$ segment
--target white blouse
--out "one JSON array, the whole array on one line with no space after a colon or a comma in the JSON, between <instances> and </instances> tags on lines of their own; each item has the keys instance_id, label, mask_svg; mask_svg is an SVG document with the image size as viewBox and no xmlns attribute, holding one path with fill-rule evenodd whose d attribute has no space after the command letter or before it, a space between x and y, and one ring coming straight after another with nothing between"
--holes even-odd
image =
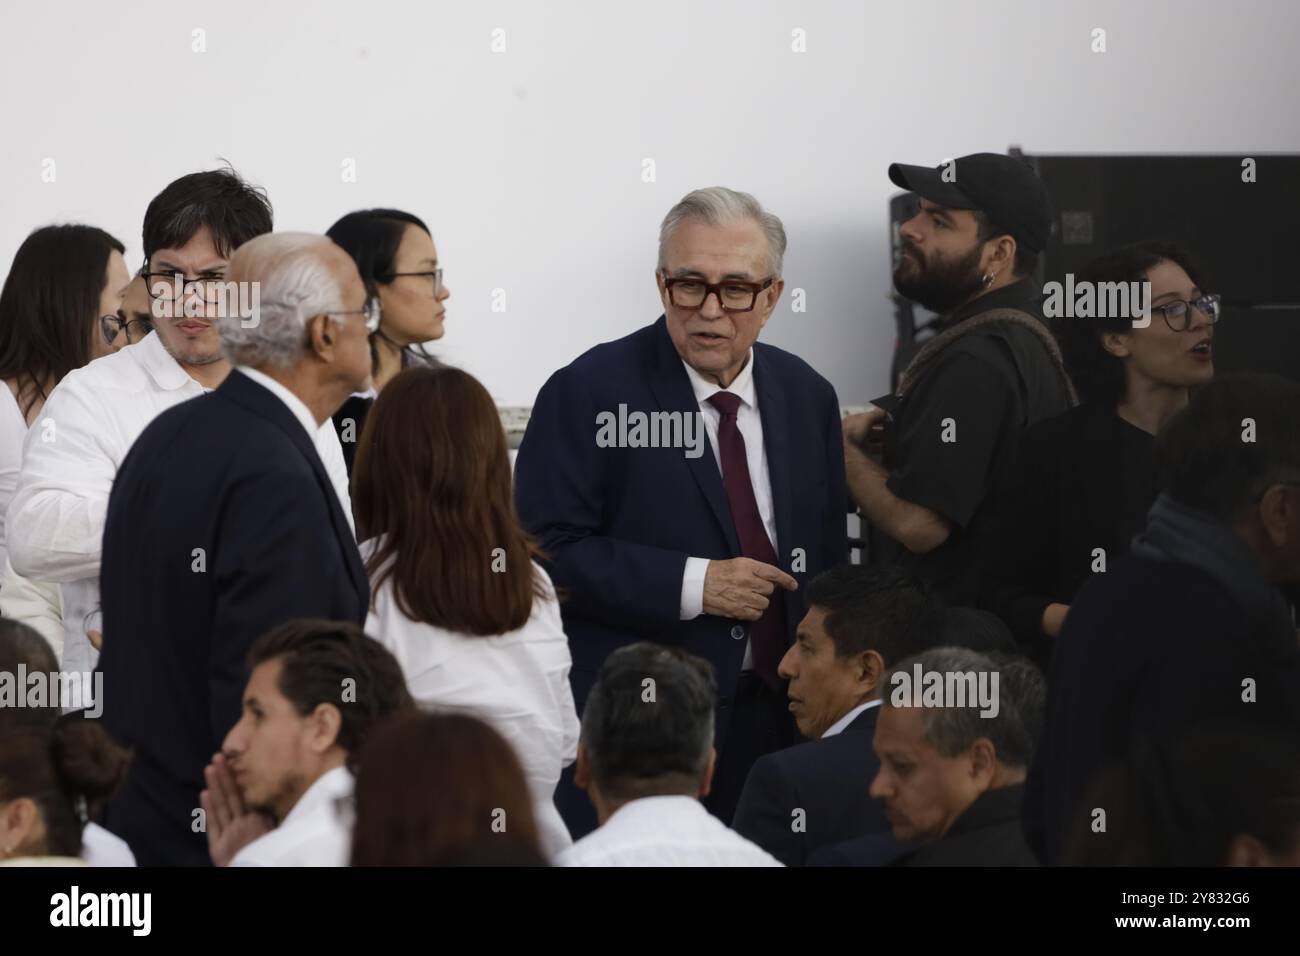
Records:
<instances>
[{"instance_id":1,"label":"white blouse","mask_svg":"<svg viewBox=\"0 0 1300 956\"><path fill-rule=\"evenodd\" d=\"M28 431L27 423L12 392L7 383L0 382L0 436L0 567L7 558L7 545L5 539L5 514L15 491L22 462L23 445Z\"/></svg>"},{"instance_id":2,"label":"white blouse","mask_svg":"<svg viewBox=\"0 0 1300 956\"><path fill-rule=\"evenodd\" d=\"M468 713L487 722L511 744L523 767L533 799L543 851L551 857L573 842L554 804L553 794L563 768L575 760L580 727L569 681L571 658L553 586L544 569L534 563L550 597L534 599L531 616L521 629L498 636L465 635L409 620L396 604L391 577L372 595L374 604L366 622L366 632L390 650L401 664L412 696L420 707L430 711ZM362 555L368 559L376 543L372 540L362 544Z\"/></svg>"}]
</instances>

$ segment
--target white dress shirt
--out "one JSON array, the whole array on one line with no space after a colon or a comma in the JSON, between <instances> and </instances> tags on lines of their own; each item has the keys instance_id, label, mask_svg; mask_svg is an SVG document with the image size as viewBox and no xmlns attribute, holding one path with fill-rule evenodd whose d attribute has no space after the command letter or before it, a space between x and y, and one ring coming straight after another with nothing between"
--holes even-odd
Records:
<instances>
[{"instance_id":1,"label":"white dress shirt","mask_svg":"<svg viewBox=\"0 0 1300 956\"><path fill-rule=\"evenodd\" d=\"M604 824L559 855L556 861L561 866L678 867L764 867L783 866L779 861L755 844L742 837L711 814L693 797L672 795L647 797L631 801L618 808Z\"/></svg>"},{"instance_id":2,"label":"white dress shirt","mask_svg":"<svg viewBox=\"0 0 1300 956\"><path fill-rule=\"evenodd\" d=\"M91 867L137 867L137 862L127 843L115 834L90 821L83 829L81 858Z\"/></svg>"},{"instance_id":3,"label":"white dress shirt","mask_svg":"<svg viewBox=\"0 0 1300 956\"><path fill-rule=\"evenodd\" d=\"M6 559L0 581L0 616L25 624L38 632L50 645L62 668L64 634L61 590L58 584L33 581L17 574Z\"/></svg>"},{"instance_id":4,"label":"white dress shirt","mask_svg":"<svg viewBox=\"0 0 1300 956\"><path fill-rule=\"evenodd\" d=\"M118 468L137 437L160 412L207 392L165 349L154 331L141 341L71 372L56 386L27 436L17 489L7 515L6 537L11 562L18 575L63 585L64 671L90 672L99 659L84 632L90 627L99 629L99 577L103 530L112 484ZM346 466L332 421L317 428L315 445L350 521L351 513Z\"/></svg>"},{"instance_id":5,"label":"white dress shirt","mask_svg":"<svg viewBox=\"0 0 1300 956\"><path fill-rule=\"evenodd\" d=\"M13 496L17 484L22 458L22 449L28 430L27 424L17 401L7 383L0 382L0 431L0 566L7 559L4 515Z\"/></svg>"},{"instance_id":6,"label":"white dress shirt","mask_svg":"<svg viewBox=\"0 0 1300 956\"><path fill-rule=\"evenodd\" d=\"M861 714L866 710L881 705L881 700L877 698L863 703L855 707L825 730L821 737L823 739L839 734Z\"/></svg>"},{"instance_id":7,"label":"white dress shirt","mask_svg":"<svg viewBox=\"0 0 1300 956\"><path fill-rule=\"evenodd\" d=\"M58 585L29 580L17 574L8 561L5 539L5 516L14 494L21 468L23 448L28 432L27 423L12 392L3 382L3 393L0 397L0 566L4 569L0 584L0 615L33 627L49 642L61 666L63 641L62 608Z\"/></svg>"},{"instance_id":8,"label":"white dress shirt","mask_svg":"<svg viewBox=\"0 0 1300 956\"><path fill-rule=\"evenodd\" d=\"M743 368L727 388L723 389L683 362L700 409L714 459L721 471L718 436L722 413L707 399L720 391L732 392L742 400L737 412L737 426L745 443L746 461L759 513L780 565L777 543L773 499L753 372L753 351L751 347ZM709 558L688 557L684 571L680 602L680 620L690 620L703 613L704 588ZM742 669L752 669L752 651L747 639Z\"/></svg>"},{"instance_id":9,"label":"white dress shirt","mask_svg":"<svg viewBox=\"0 0 1300 956\"><path fill-rule=\"evenodd\" d=\"M281 400L302 425L308 437L314 440L317 433L324 423L318 423L311 411L298 395L283 384L260 370L239 364L235 369L270 391Z\"/></svg>"},{"instance_id":10,"label":"white dress shirt","mask_svg":"<svg viewBox=\"0 0 1300 956\"><path fill-rule=\"evenodd\" d=\"M580 728L569 680L571 657L552 583L544 570L534 563L550 597L534 600L530 618L519 630L496 636L465 635L408 619L395 601L391 576L375 591L365 630L397 657L412 696L421 708L432 711L466 713L486 721L510 743L522 765L535 809L543 850L551 857L573 841L554 803L554 790L564 767L575 761ZM360 546L367 561L377 542L369 540Z\"/></svg>"},{"instance_id":11,"label":"white dress shirt","mask_svg":"<svg viewBox=\"0 0 1300 956\"><path fill-rule=\"evenodd\" d=\"M350 804L354 794L354 779L346 767L337 767L320 776L303 794L276 828L244 846L230 861L230 866L329 867L348 867L351 858L352 816Z\"/></svg>"}]
</instances>

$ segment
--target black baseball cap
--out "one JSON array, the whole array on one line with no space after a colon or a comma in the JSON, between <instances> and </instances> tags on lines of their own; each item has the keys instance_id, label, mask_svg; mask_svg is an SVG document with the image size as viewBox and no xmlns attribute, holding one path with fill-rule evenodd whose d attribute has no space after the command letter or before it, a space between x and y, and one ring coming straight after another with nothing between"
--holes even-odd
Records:
<instances>
[{"instance_id":1,"label":"black baseball cap","mask_svg":"<svg viewBox=\"0 0 1300 956\"><path fill-rule=\"evenodd\" d=\"M1014 157L995 153L975 153L933 168L895 163L888 167L889 178L896 185L946 208L981 210L1000 229L1013 236L1018 244L1034 252L1041 252L1051 232L1051 213L1047 191L1041 181L1025 162Z\"/></svg>"}]
</instances>

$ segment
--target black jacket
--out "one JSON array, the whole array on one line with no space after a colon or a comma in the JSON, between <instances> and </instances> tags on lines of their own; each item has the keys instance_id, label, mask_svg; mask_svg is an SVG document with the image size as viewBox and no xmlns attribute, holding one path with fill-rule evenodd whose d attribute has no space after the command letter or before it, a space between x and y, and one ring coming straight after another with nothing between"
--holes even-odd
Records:
<instances>
[{"instance_id":1,"label":"black jacket","mask_svg":"<svg viewBox=\"0 0 1300 956\"><path fill-rule=\"evenodd\" d=\"M1091 808L1085 798L1101 770L1122 763L1134 747L1149 742L1176 740L1201 725L1220 721L1259 722L1279 730L1300 733L1300 650L1293 634L1264 627L1206 571L1186 563L1150 559L1129 554L1104 574L1094 575L1084 586L1070 609L1051 664L1044 732L1026 784L1025 823L1031 844L1045 863L1060 862L1070 835L1091 824ZM1254 681L1254 701L1244 701L1244 679Z\"/></svg>"},{"instance_id":2,"label":"black jacket","mask_svg":"<svg viewBox=\"0 0 1300 956\"><path fill-rule=\"evenodd\" d=\"M813 862L818 865L869 866L891 865L912 867L943 866L1019 867L1037 865L1037 860L1024 839L1021 826L1022 785L1014 785L984 792L961 814L942 838L934 843L912 849L878 835L859 839L825 849Z\"/></svg>"},{"instance_id":3,"label":"black jacket","mask_svg":"<svg viewBox=\"0 0 1300 956\"><path fill-rule=\"evenodd\" d=\"M206 863L208 859L205 834L197 825L202 771L241 714L249 645L270 628L294 618L311 617L363 623L370 593L364 567L336 492L304 427L278 397L236 370L215 391L163 412L139 436L118 470L107 510L101 578L105 646L98 666L103 676L103 719L107 731L135 753L125 784L109 805L105 824L129 843L141 865Z\"/></svg>"},{"instance_id":4,"label":"black jacket","mask_svg":"<svg viewBox=\"0 0 1300 956\"><path fill-rule=\"evenodd\" d=\"M879 705L864 711L837 735L800 744L762 757L754 764L743 789L731 827L789 866L804 865L818 848L872 832L890 829L879 804L867 793L879 766L872 744Z\"/></svg>"},{"instance_id":5,"label":"black jacket","mask_svg":"<svg viewBox=\"0 0 1300 956\"><path fill-rule=\"evenodd\" d=\"M951 605L974 605L978 594L980 552L993 528L991 502L1014 444L1023 428L1067 410L1070 400L1065 381L1040 338L1028 329L1003 322L977 328L944 348L895 407L885 427L883 464L890 472L886 487L900 498L944 516L953 524L946 542L928 552L917 555L884 538L885 563L892 559L932 583ZM964 305L945 322L945 329L992 310L1015 309L1041 319L1039 291L1025 279Z\"/></svg>"},{"instance_id":6,"label":"black jacket","mask_svg":"<svg viewBox=\"0 0 1300 956\"><path fill-rule=\"evenodd\" d=\"M1158 492L1154 455L1155 437L1122 420L1110 406L1085 404L1031 427L1022 434L996 503L999 533L990 536L991 553L980 565L985 573L984 605L1006 621L1021 648L1046 670L1050 659L1050 640L1041 629L1042 613L1050 603L1071 604L1081 586L1094 572L1109 569L1128 552L1131 539L1144 526L1146 515ZM1105 565L1097 564L1095 549L1103 550Z\"/></svg>"}]
</instances>

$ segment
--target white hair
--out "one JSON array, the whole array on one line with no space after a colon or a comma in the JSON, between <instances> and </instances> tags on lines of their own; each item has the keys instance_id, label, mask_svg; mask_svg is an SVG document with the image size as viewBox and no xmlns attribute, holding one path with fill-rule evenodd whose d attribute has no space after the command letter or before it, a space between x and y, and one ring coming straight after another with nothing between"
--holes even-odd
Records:
<instances>
[{"instance_id":1,"label":"white hair","mask_svg":"<svg viewBox=\"0 0 1300 956\"><path fill-rule=\"evenodd\" d=\"M312 317L343 308L341 287L336 275L320 252L334 244L324 236L305 233L282 232L259 236L242 246L232 262L232 278L259 282L258 305L251 319L238 314L239 310L226 309L216 320L224 354L232 363L255 367L266 365L287 369L297 364L307 347L306 323Z\"/></svg>"},{"instance_id":2,"label":"white hair","mask_svg":"<svg viewBox=\"0 0 1300 956\"><path fill-rule=\"evenodd\" d=\"M715 226L738 221L751 220L761 227L767 239L767 271L770 276L781 277L787 241L783 224L777 216L766 211L753 195L721 186L696 189L689 193L668 212L661 225L659 243L658 264L661 269L666 267L667 247L678 226L689 219Z\"/></svg>"}]
</instances>

